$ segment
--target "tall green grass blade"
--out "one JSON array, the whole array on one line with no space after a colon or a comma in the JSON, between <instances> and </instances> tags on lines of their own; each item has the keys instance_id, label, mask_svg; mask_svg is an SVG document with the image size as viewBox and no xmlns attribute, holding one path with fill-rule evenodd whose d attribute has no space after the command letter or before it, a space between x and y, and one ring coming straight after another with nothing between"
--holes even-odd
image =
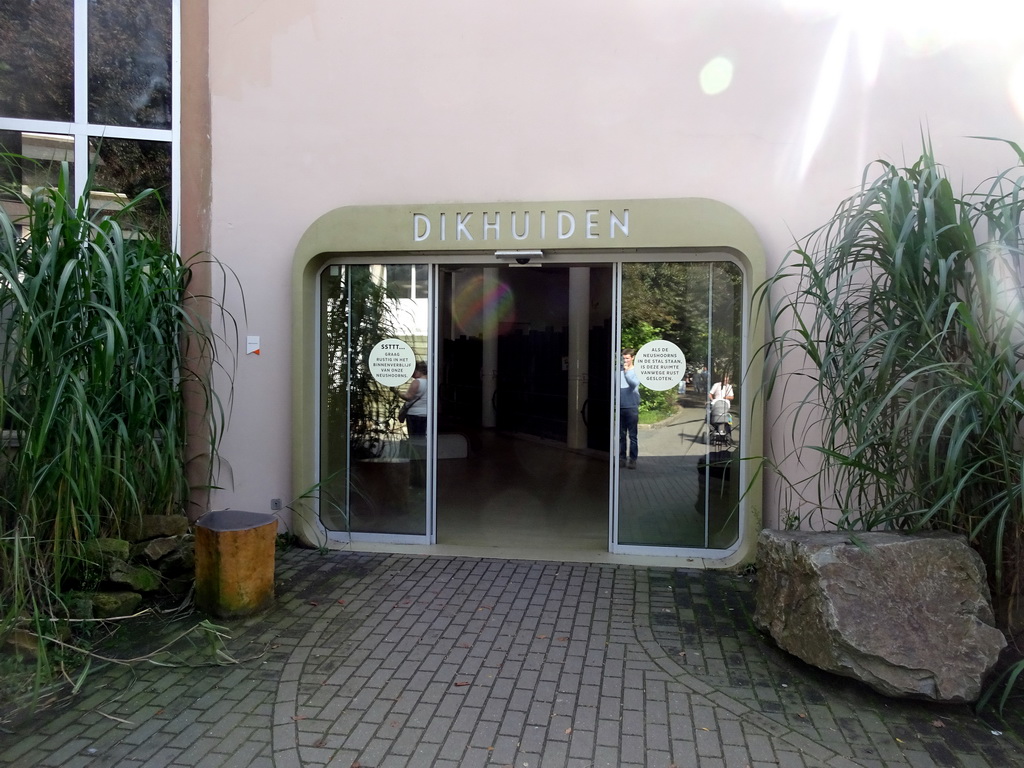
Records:
<instances>
[{"instance_id":1,"label":"tall green grass blade","mask_svg":"<svg viewBox=\"0 0 1024 768\"><path fill-rule=\"evenodd\" d=\"M1019 162L968 193L957 194L936 161L926 136L920 158L905 168L879 161L865 168L860 190L837 206L834 216L797 245L784 265L755 292L755 302L767 312L772 330L764 351L767 358L764 397L785 399L775 440L784 440L772 461L803 467L806 474L792 481L780 476L784 492L827 511L826 517L844 529L941 530L963 532L987 562L998 614L1005 626L1024 591L1024 465L1024 275L1022 215L1024 211L1024 157L1018 144L1006 142Z\"/></svg>"},{"instance_id":2,"label":"tall green grass blade","mask_svg":"<svg viewBox=\"0 0 1024 768\"><path fill-rule=\"evenodd\" d=\"M17 221L0 205L0 420L6 447L0 454L0 639L27 616L52 616L58 609L63 591L76 586L87 539L118 534L143 513L184 514L190 493L188 463L197 454L215 458L227 413L211 383L215 366L233 376L233 367L219 352L237 348L237 325L216 296L195 296L189 291L193 267L143 228L135 217L141 203L155 194L149 190L116 211L95 212L90 205L91 181L81 199L70 199L70 169L65 165L55 186L22 193L20 186L5 191L5 199L16 199L27 213ZM210 438L204 446L187 445L186 383L198 392ZM203 256L200 263L220 269L226 289L231 274L210 256ZM201 357L186 357L187 349L200 350ZM211 312L207 317L194 311L197 305ZM40 671L50 667L43 651Z\"/></svg>"}]
</instances>

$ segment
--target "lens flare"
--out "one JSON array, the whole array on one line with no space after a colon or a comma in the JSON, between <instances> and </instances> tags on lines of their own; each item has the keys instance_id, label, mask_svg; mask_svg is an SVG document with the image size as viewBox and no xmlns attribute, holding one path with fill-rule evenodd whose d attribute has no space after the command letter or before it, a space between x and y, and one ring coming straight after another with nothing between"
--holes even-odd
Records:
<instances>
[{"instance_id":1,"label":"lens flare","mask_svg":"<svg viewBox=\"0 0 1024 768\"><path fill-rule=\"evenodd\" d=\"M1010 99L1016 110L1019 117L1024 121L1024 56L1017 61L1012 70L1009 77L1008 87Z\"/></svg>"},{"instance_id":2,"label":"lens flare","mask_svg":"<svg viewBox=\"0 0 1024 768\"><path fill-rule=\"evenodd\" d=\"M733 63L726 57L716 57L711 60L701 69L699 77L701 89L706 95L717 95L728 89L731 84L733 76Z\"/></svg>"},{"instance_id":3,"label":"lens flare","mask_svg":"<svg viewBox=\"0 0 1024 768\"><path fill-rule=\"evenodd\" d=\"M499 280L486 280L483 276L479 275L471 278L458 288L452 301L452 315L453 323L459 333L469 336L487 336L497 334L502 324L515 321L515 304L513 291L507 284Z\"/></svg>"}]
</instances>

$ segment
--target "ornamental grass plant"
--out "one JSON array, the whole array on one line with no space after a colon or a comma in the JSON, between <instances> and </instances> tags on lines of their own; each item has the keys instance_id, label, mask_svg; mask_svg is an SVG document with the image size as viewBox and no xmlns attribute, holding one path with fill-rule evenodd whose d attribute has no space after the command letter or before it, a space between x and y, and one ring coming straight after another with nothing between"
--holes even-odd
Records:
<instances>
[{"instance_id":1,"label":"ornamental grass plant","mask_svg":"<svg viewBox=\"0 0 1024 768\"><path fill-rule=\"evenodd\" d=\"M65 164L54 187L3 189L0 209L0 421L3 442L0 454L0 642L7 648L12 637L33 648L38 684L47 684L57 663L55 637L67 638L67 593L96 586L86 544L96 538L121 536L142 514L185 514L189 493L185 388L199 392L208 439L203 447L189 446L193 459L212 467L227 411L212 387L210 375L218 360L218 338L230 342L234 323L216 298L192 293L193 271L204 259L186 262L161 240L138 225L137 209L156 195L151 190L113 209L97 210L90 206L91 183L79 199L72 199L69 168ZM224 325L216 328L195 308L198 303L211 308Z\"/></svg>"},{"instance_id":2,"label":"ornamental grass plant","mask_svg":"<svg viewBox=\"0 0 1024 768\"><path fill-rule=\"evenodd\" d=\"M1024 628L1024 366L1024 277L1022 215L1024 208L1024 154L1016 143L1004 142L1018 162L971 192L957 194L925 138L921 157L905 168L881 160L867 166L859 190L839 205L834 215L791 253L791 257L757 292L756 301L767 311L772 330L767 346L766 393L785 389L785 403L772 432L784 442L775 464L801 462L807 473L800 482L781 481L797 505L784 513L791 524L815 527L814 514L847 530L949 531L964 534L986 563L999 626L1013 636Z\"/></svg>"}]
</instances>

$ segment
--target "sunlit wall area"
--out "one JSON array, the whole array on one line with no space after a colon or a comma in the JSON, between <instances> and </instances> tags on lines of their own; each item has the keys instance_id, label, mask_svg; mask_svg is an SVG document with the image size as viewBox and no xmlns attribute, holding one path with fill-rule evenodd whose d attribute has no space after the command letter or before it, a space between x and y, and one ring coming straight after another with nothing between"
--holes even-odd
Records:
<instances>
[{"instance_id":1,"label":"sunlit wall area","mask_svg":"<svg viewBox=\"0 0 1024 768\"><path fill-rule=\"evenodd\" d=\"M289 386L288 263L298 237L319 214L346 205L493 200L707 197L729 204L753 223L767 248L770 270L782 260L795 239L822 223L857 183L866 163L879 156L897 162L915 157L926 133L940 159L971 185L1013 161L1006 147L971 136L1020 137L1024 118L1023 11L1003 2L977 2L951 16L941 6L927 3L651 0L643 2L540 0L486 6L451 0L344 5L325 0L302 2L225 0L211 5L209 27L212 130L212 248L235 269L247 292L246 332L261 337L261 354L243 356L235 385L232 422L223 449L233 475L218 502L256 509L303 492L288 480ZM778 519L769 489L767 518ZM782 406L772 401L766 424Z\"/></svg>"},{"instance_id":2,"label":"sunlit wall area","mask_svg":"<svg viewBox=\"0 0 1024 768\"><path fill-rule=\"evenodd\" d=\"M1007 145L972 137L1021 138L1024 121L1024 5L988 0L958 6L911 1L739 0L727 4L698 0L534 0L498 5L452 0L351 4L322 0L207 3L41 0L3 4L0 34L0 144L40 161L19 182L40 184L61 160L78 169L90 163L114 194L158 187L172 203L168 234L188 250L210 249L245 291L227 296L241 355L230 386L225 375L220 386L230 413L213 505L265 511L279 498L287 521L289 503L307 489L293 487L291 437L291 261L302 234L324 213L348 206L483 201L708 198L725 203L753 224L774 270L795 241L825 221L874 158L912 161L927 138L939 159L968 190L1015 160ZM778 523L781 503L770 487L765 494L767 522ZM767 426L784 413L785 401L768 402ZM777 436L769 430L765 448L770 456ZM187 209L178 228L178 196Z\"/></svg>"}]
</instances>

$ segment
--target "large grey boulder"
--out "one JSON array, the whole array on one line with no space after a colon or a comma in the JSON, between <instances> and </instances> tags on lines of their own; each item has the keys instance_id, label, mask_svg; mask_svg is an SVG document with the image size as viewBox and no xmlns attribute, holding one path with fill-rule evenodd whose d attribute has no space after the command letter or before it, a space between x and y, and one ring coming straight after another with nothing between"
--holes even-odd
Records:
<instances>
[{"instance_id":1,"label":"large grey boulder","mask_svg":"<svg viewBox=\"0 0 1024 768\"><path fill-rule=\"evenodd\" d=\"M992 669L1007 641L996 627L983 563L961 536L937 533L912 536L883 532L764 531L759 538L755 623L770 634L782 649L821 669L857 679L885 695L948 702L971 702L978 698L986 674Z\"/></svg>"}]
</instances>

